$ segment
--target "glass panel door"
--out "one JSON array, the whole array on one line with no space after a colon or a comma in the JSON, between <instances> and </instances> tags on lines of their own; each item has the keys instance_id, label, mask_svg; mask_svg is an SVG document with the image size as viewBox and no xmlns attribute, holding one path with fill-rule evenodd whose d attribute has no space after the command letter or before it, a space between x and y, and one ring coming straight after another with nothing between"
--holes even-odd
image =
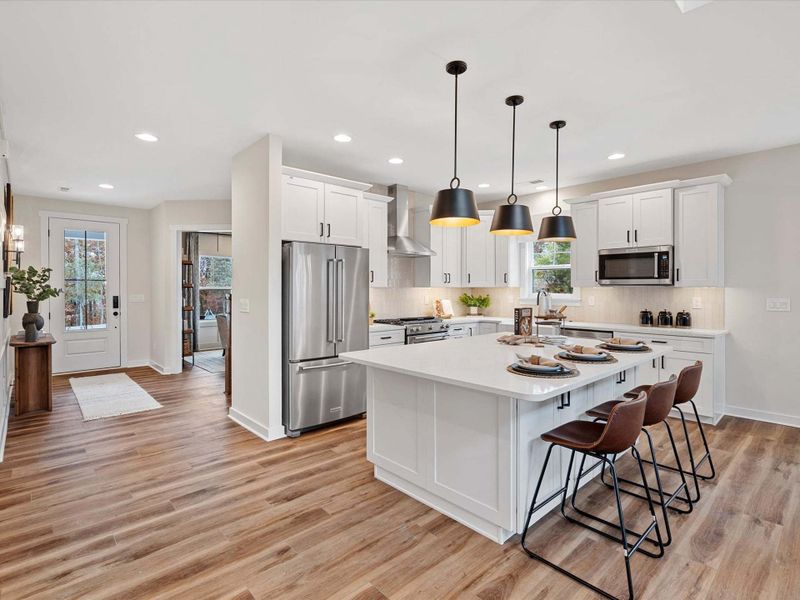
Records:
<instances>
[{"instance_id":1,"label":"glass panel door","mask_svg":"<svg viewBox=\"0 0 800 600\"><path fill-rule=\"evenodd\" d=\"M70 332L104 329L108 327L106 311L107 277L106 273L107 255L107 242L106 231L72 230L64 229L64 330Z\"/></svg>"}]
</instances>

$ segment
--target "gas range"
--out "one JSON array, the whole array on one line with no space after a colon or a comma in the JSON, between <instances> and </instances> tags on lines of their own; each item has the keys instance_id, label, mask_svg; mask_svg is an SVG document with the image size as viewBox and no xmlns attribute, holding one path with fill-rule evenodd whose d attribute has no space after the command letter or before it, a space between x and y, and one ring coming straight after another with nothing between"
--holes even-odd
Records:
<instances>
[{"instance_id":1,"label":"gas range","mask_svg":"<svg viewBox=\"0 0 800 600\"><path fill-rule=\"evenodd\" d=\"M405 328L405 344L412 344L443 340L447 338L449 325L439 318L433 317L407 317L409 318L386 319L378 319L374 321L377 323L401 326Z\"/></svg>"}]
</instances>

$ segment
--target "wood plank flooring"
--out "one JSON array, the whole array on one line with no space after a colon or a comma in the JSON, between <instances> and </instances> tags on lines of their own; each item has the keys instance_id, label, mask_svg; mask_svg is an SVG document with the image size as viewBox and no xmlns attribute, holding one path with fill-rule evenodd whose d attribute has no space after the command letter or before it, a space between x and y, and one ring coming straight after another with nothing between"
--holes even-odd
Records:
<instances>
[{"instance_id":1,"label":"wood plank flooring","mask_svg":"<svg viewBox=\"0 0 800 600\"><path fill-rule=\"evenodd\" d=\"M11 419L5 461L0 466L0 598L212 599L356 599L455 598L471 600L595 598L592 593L522 554L516 537L501 547L374 479L365 457L365 422L361 420L269 445L227 419L222 376L195 368L166 378L145 367L125 371L163 405L164 409L84 423L66 377L54 380L54 412ZM800 430L729 417L708 431L719 473L717 480L702 485L703 497L692 514L671 517L675 541L664 559L634 558L635 582L639 598L783 599L800 597ZM533 530L533 547L622 596L626 589L620 548L551 514ZM597 511L611 508L608 491L592 482L583 501ZM644 517L640 500L625 499L632 519Z\"/></svg>"}]
</instances>

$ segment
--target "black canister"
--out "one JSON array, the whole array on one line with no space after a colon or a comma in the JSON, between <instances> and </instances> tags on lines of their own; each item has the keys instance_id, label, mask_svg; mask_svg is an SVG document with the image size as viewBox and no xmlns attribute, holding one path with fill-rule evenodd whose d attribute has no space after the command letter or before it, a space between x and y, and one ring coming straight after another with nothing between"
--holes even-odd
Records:
<instances>
[{"instance_id":1,"label":"black canister","mask_svg":"<svg viewBox=\"0 0 800 600\"><path fill-rule=\"evenodd\" d=\"M654 321L653 313L649 309L645 309L639 312L639 324L642 326L652 326Z\"/></svg>"},{"instance_id":2,"label":"black canister","mask_svg":"<svg viewBox=\"0 0 800 600\"><path fill-rule=\"evenodd\" d=\"M675 326L681 328L691 328L691 314L687 311L681 311L677 313L675 320Z\"/></svg>"},{"instance_id":3,"label":"black canister","mask_svg":"<svg viewBox=\"0 0 800 600\"><path fill-rule=\"evenodd\" d=\"M658 327L673 327L673 316L671 312L665 309L658 313L657 322Z\"/></svg>"}]
</instances>

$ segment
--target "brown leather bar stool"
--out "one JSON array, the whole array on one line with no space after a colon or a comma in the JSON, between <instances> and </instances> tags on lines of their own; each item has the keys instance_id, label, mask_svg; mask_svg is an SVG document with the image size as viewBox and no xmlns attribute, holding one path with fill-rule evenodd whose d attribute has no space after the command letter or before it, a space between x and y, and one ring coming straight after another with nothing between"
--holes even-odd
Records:
<instances>
[{"instance_id":1,"label":"brown leather bar stool","mask_svg":"<svg viewBox=\"0 0 800 600\"><path fill-rule=\"evenodd\" d=\"M640 547L654 529L661 552L656 557L663 556L663 544L653 501L648 502L652 521L643 533L637 534L626 529L615 466L608 456L630 450L637 462L646 494L650 494L640 456L634 445L643 424L646 407L646 394L642 393L635 399L617 404L611 409L607 422L573 421L564 424L542 435L540 439L550 443L535 490L521 538L521 546L528 556L547 565L606 598L616 600L615 596L534 552L525 545L533 514L554 499L561 495L560 511L568 521L596 532L622 545L628 585L629 600L634 600L634 592L630 558L636 551L645 552ZM565 511L567 495L576 452L600 461L607 466L612 478L619 524L603 521L620 531L617 537L568 516ZM554 446L560 446L571 451L564 486L537 504L537 500ZM632 544L628 540L628 533L638 537ZM578 487L579 479L573 491L573 503Z\"/></svg>"},{"instance_id":2,"label":"brown leather bar stool","mask_svg":"<svg viewBox=\"0 0 800 600\"><path fill-rule=\"evenodd\" d=\"M682 369L678 376L678 382L673 407L679 413L686 442L691 471L684 470L678 461L675 466L659 464L659 468L674 471L681 471L686 475L690 475L694 480L695 496L691 502L699 502L700 494L699 479L710 480L715 478L716 472L702 424L693 398L696 396L700 384L703 366L702 361L696 361L696 363ZM691 404L700 433L705 453L699 461L695 461L684 412L680 406L687 403ZM623 395L630 398L638 396L639 392L646 391L651 386L639 386ZM707 459L710 469L710 475L701 475L698 470ZM665 420L665 423L669 432L669 424ZM650 464L650 460L642 459Z\"/></svg>"},{"instance_id":3,"label":"brown leather bar stool","mask_svg":"<svg viewBox=\"0 0 800 600\"><path fill-rule=\"evenodd\" d=\"M671 545L672 537L669 521L668 508L685 513L692 512L692 504L684 472L680 471L681 483L674 492L665 497L653 442L648 428L665 422L673 405L678 382L677 378L673 374L668 381L657 383L649 387L646 393L647 399L642 431L646 437L653 462L656 483L656 487L649 490L659 495L655 502L660 505L666 532L666 539L664 546ZM607 421L614 407L629 400L620 399L606 402L586 412L587 415L596 419ZM680 461L674 440L670 430L670 438L674 456L679 466ZM687 504L688 508L684 510L671 506L676 498ZM618 481L641 488L642 484L618 476ZM645 499L647 496L621 488L622 492ZM605 464L601 469L601 480L610 488L611 484L605 481ZM617 464L617 456L613 456L612 463ZM578 477L582 477L583 462ZM685 498L678 497L681 492L685 493Z\"/></svg>"}]
</instances>

